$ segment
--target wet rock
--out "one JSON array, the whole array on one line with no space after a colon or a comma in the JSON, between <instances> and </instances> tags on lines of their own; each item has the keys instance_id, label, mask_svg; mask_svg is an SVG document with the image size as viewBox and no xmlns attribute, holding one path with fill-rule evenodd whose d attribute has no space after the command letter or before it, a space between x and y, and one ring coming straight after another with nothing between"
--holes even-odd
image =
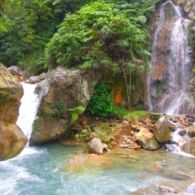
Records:
<instances>
[{"instance_id":1,"label":"wet rock","mask_svg":"<svg viewBox=\"0 0 195 195\"><path fill-rule=\"evenodd\" d=\"M182 146L182 150L187 153L189 153L193 155L195 155L195 137L193 138L186 143Z\"/></svg>"},{"instance_id":2,"label":"wet rock","mask_svg":"<svg viewBox=\"0 0 195 195\"><path fill-rule=\"evenodd\" d=\"M143 127L144 128L140 128L138 133L137 131L135 134L136 141L145 149L150 150L155 150L160 148L161 147L159 143L157 141L152 133L147 129Z\"/></svg>"},{"instance_id":3,"label":"wet rock","mask_svg":"<svg viewBox=\"0 0 195 195\"><path fill-rule=\"evenodd\" d=\"M166 143L168 142L172 139L171 134L171 132L175 130L176 129L175 125L172 125L174 124L170 122L167 116L164 116L160 118L158 122L157 122L153 131L155 138L159 141L157 142L164 144L162 143Z\"/></svg>"},{"instance_id":4,"label":"wet rock","mask_svg":"<svg viewBox=\"0 0 195 195\"><path fill-rule=\"evenodd\" d=\"M104 151L108 151L108 147L107 144L103 143L102 142L99 138L93 138L88 145L89 147L89 152L91 153L100 154L100 155L104 153Z\"/></svg>"},{"instance_id":5,"label":"wet rock","mask_svg":"<svg viewBox=\"0 0 195 195\"><path fill-rule=\"evenodd\" d=\"M32 76L27 80L24 82L32 84L38 83L44 80L45 79L46 79L47 74L46 73L42 73L41 75L36 76Z\"/></svg>"},{"instance_id":6,"label":"wet rock","mask_svg":"<svg viewBox=\"0 0 195 195\"><path fill-rule=\"evenodd\" d=\"M185 195L194 195L195 193L195 183L194 183L190 185L186 190L184 194Z\"/></svg>"},{"instance_id":7,"label":"wet rock","mask_svg":"<svg viewBox=\"0 0 195 195\"><path fill-rule=\"evenodd\" d=\"M186 130L181 130L180 132L179 130L179 135L182 136L186 135Z\"/></svg>"},{"instance_id":8,"label":"wet rock","mask_svg":"<svg viewBox=\"0 0 195 195\"><path fill-rule=\"evenodd\" d=\"M167 176L173 179L178 180L188 180L192 178L191 176L186 173L178 171L172 172L169 171L169 173L165 173Z\"/></svg>"},{"instance_id":9,"label":"wet rock","mask_svg":"<svg viewBox=\"0 0 195 195\"><path fill-rule=\"evenodd\" d=\"M44 93L40 106L37 119L34 124L34 126L30 141L32 145L41 144L55 140L59 138L67 139L74 134L73 127L77 122L84 111L93 92L95 86L97 82L98 78L93 72L83 72L80 70L67 70L61 67L57 67L49 72L47 75L47 78L38 85L36 89L37 93L44 91L45 87L47 89Z\"/></svg>"},{"instance_id":10,"label":"wet rock","mask_svg":"<svg viewBox=\"0 0 195 195\"><path fill-rule=\"evenodd\" d=\"M149 168L150 171L163 171L164 170L164 166L160 163L157 162L153 163L152 163Z\"/></svg>"},{"instance_id":11,"label":"wet rock","mask_svg":"<svg viewBox=\"0 0 195 195\"><path fill-rule=\"evenodd\" d=\"M130 194L134 195L159 195L159 194L155 186L149 186L145 187L139 188L138 189Z\"/></svg>"},{"instance_id":12,"label":"wet rock","mask_svg":"<svg viewBox=\"0 0 195 195\"><path fill-rule=\"evenodd\" d=\"M107 157L95 154L86 154L82 155L76 155L71 158L68 163L68 166L66 166L66 170L68 167L68 171L81 171L86 169L88 170L91 168L89 167L94 168L94 166L98 167L107 166L112 162L112 160L107 158Z\"/></svg>"},{"instance_id":13,"label":"wet rock","mask_svg":"<svg viewBox=\"0 0 195 195\"><path fill-rule=\"evenodd\" d=\"M18 127L17 128L16 122L18 117L18 113L20 104L20 100L22 96L23 92L22 87L18 82L16 82L14 78L6 68L1 64L0 65L0 118L0 160L4 160L15 156L21 152L25 145L27 140L26 138Z\"/></svg>"},{"instance_id":14,"label":"wet rock","mask_svg":"<svg viewBox=\"0 0 195 195\"><path fill-rule=\"evenodd\" d=\"M162 186L159 186L159 191L161 195L170 195L177 194L178 195L179 193L175 188L168 186L164 185L160 185Z\"/></svg>"}]
</instances>

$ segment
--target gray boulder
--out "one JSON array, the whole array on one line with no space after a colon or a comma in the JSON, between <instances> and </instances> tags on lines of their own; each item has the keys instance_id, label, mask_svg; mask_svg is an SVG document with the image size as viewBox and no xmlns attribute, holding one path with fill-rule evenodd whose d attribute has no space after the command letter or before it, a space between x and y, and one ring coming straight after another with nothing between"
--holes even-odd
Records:
<instances>
[{"instance_id":1,"label":"gray boulder","mask_svg":"<svg viewBox=\"0 0 195 195\"><path fill-rule=\"evenodd\" d=\"M138 133L137 131L135 134L135 138L136 140L142 147L143 148L147 150L155 150L160 148L161 147L159 143L157 141L153 134L154 133L151 133L148 129L143 127L144 128L140 128Z\"/></svg>"},{"instance_id":2,"label":"gray boulder","mask_svg":"<svg viewBox=\"0 0 195 195\"><path fill-rule=\"evenodd\" d=\"M99 138L94 138L90 141L89 146L89 152L92 153L98 154L100 155L104 153L104 151L107 151L108 149L108 148L107 144L103 143L102 142Z\"/></svg>"},{"instance_id":3,"label":"gray boulder","mask_svg":"<svg viewBox=\"0 0 195 195\"><path fill-rule=\"evenodd\" d=\"M38 85L36 91L38 93L43 91L47 89L43 97L38 113L37 119L34 124L34 129L31 136L30 140L31 144L40 144L52 141L58 139L63 136L64 139L67 138L73 134L72 128L78 120L80 115L84 112L89 100L92 95L94 88L97 83L97 76L90 71L86 72L79 70L72 69L67 70L61 67L57 67L48 73L45 80Z\"/></svg>"},{"instance_id":4,"label":"gray boulder","mask_svg":"<svg viewBox=\"0 0 195 195\"><path fill-rule=\"evenodd\" d=\"M171 132L173 132L176 128L172 122L170 122L169 118L166 116L162 116L155 125L155 127L153 131L154 135L158 141L158 142L162 144L167 142L171 140L172 139Z\"/></svg>"}]
</instances>

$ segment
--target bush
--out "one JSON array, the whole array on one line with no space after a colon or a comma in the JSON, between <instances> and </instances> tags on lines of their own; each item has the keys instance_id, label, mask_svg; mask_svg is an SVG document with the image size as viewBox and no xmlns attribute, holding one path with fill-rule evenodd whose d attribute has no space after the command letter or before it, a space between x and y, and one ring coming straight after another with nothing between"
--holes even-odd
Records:
<instances>
[{"instance_id":1,"label":"bush","mask_svg":"<svg viewBox=\"0 0 195 195\"><path fill-rule=\"evenodd\" d=\"M112 101L113 99L111 90L109 86L108 85L103 83L96 86L93 94L89 103L87 107L86 112L93 115L103 117L109 117L115 115L115 113L112 105Z\"/></svg>"},{"instance_id":2,"label":"bush","mask_svg":"<svg viewBox=\"0 0 195 195\"><path fill-rule=\"evenodd\" d=\"M133 10L131 4L125 3L126 4L118 3L109 3L103 0L99 0L81 8L76 14L67 15L64 21L60 26L58 31L47 45L46 52L47 66L50 65L50 66L58 64L62 65L65 67L73 67L78 66L85 69L98 67L117 70L116 69L120 71L122 66L126 66L129 68L138 68L142 69L146 63L144 63L150 59L150 54L146 48L149 38L149 34L146 29L146 24L147 19L145 16L150 11L149 7L142 8L142 2L132 4L134 5ZM140 65L138 66L134 66L135 63Z\"/></svg>"}]
</instances>

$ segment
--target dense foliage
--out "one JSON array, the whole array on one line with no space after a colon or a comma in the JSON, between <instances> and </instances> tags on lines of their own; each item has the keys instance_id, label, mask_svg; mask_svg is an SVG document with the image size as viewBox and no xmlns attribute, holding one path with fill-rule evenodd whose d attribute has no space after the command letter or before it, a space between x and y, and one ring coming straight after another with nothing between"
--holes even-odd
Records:
<instances>
[{"instance_id":1,"label":"dense foliage","mask_svg":"<svg viewBox=\"0 0 195 195\"><path fill-rule=\"evenodd\" d=\"M84 4L90 0L58 0L52 1L54 0L11 0L3 1L1 0L0 15L0 61L8 66L13 65L17 65L24 66L29 68L35 72L41 72L44 67L44 49L46 44L56 31L58 26L63 20L66 14L73 11L78 9Z\"/></svg>"},{"instance_id":2,"label":"dense foliage","mask_svg":"<svg viewBox=\"0 0 195 195\"><path fill-rule=\"evenodd\" d=\"M46 53L46 57L49 59L50 65L55 64L60 64L66 67L70 67L79 66L83 68L99 67L106 66L107 68L117 66L121 69L121 66L126 65L132 68L133 64L131 63L137 63L142 64L148 60L150 56L146 48L149 39L149 35L145 27L143 28L147 20L146 16L148 12L152 10L153 7L148 6L142 9L143 3L126 4L108 3L104 1L99 0L84 7L75 14L68 15L60 26L58 31L47 46ZM135 11L139 8L139 12Z\"/></svg>"},{"instance_id":3,"label":"dense foliage","mask_svg":"<svg viewBox=\"0 0 195 195\"><path fill-rule=\"evenodd\" d=\"M148 29L148 22L158 0L98 0L94 1L90 0L10 0L1 0L0 13L0 61L8 66L17 65L28 69L35 73L40 73L49 69L57 65L62 65L67 68L75 67L83 69L94 69L102 73L102 75L107 77L120 75L125 86L127 105L130 105L130 99L133 88L133 83L138 76L146 71L150 63L150 54L149 50L150 36Z\"/></svg>"},{"instance_id":4,"label":"dense foliage","mask_svg":"<svg viewBox=\"0 0 195 195\"><path fill-rule=\"evenodd\" d=\"M103 117L107 117L115 115L115 112L112 103L113 98L112 95L111 89L109 86L109 85L103 83L98 85L97 85L95 89L92 97L90 101L86 110L87 113L97 116Z\"/></svg>"},{"instance_id":5,"label":"dense foliage","mask_svg":"<svg viewBox=\"0 0 195 195\"><path fill-rule=\"evenodd\" d=\"M69 14L62 23L58 31L47 45L46 50L46 68L52 67L60 64L67 68L74 67L78 67L84 69L94 69L107 76L110 75L122 75L125 86L127 105L130 105L130 95L132 91L133 81L136 76L143 73L148 69L150 62L150 53L148 47L150 41L150 37L147 26L147 21L151 18L149 17L154 8L156 1L143 0L138 2L136 1L127 2L129 1L110 1L99 0L86 5L74 14Z\"/></svg>"},{"instance_id":6,"label":"dense foliage","mask_svg":"<svg viewBox=\"0 0 195 195\"><path fill-rule=\"evenodd\" d=\"M49 42L46 51L46 58L52 62L56 62L67 67L74 66L80 66L84 68L88 68L94 66L100 66L115 67L120 64L128 64L132 67L132 63L129 64L129 60L134 61L141 59L147 60L149 56L147 50L143 48L147 45L148 35L145 24L148 19L156 1L148 0L137 1L133 0L112 0L102 1L80 0L37 0L33 1L29 0L0 0L0 59L6 66L17 65L27 67L36 72L41 72L50 65L45 62L45 56L44 52L46 44ZM64 22L60 26L59 31L54 35L59 25L63 20L65 16ZM74 14L70 14L81 8L85 4L87 5Z\"/></svg>"}]
</instances>

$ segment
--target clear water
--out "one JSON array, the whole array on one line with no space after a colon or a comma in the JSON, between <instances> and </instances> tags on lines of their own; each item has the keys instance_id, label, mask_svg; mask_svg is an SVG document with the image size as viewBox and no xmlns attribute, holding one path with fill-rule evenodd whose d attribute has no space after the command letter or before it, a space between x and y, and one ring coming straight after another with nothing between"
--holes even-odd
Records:
<instances>
[{"instance_id":1,"label":"clear water","mask_svg":"<svg viewBox=\"0 0 195 195\"><path fill-rule=\"evenodd\" d=\"M183 190L195 179L194 159L186 158L176 155L159 151L157 152L142 151L121 153L121 150L116 154L109 154L105 156L109 163L105 165L91 166L87 166L79 172L70 170L68 162L75 155L79 155L83 154L83 148L76 146L65 146L61 144L54 143L40 148L34 148L35 152L28 155L21 155L11 160L3 162L0 162L0 194L3 195L71 195L122 195L131 194L139 188L148 187L150 194L159 194L156 190L156 186L161 185L176 186ZM181 171L185 173L190 174L193 178L189 180L179 180L172 178L172 174L177 171ZM164 166L164 170L162 171L155 170L154 163L159 163Z\"/></svg>"}]
</instances>

